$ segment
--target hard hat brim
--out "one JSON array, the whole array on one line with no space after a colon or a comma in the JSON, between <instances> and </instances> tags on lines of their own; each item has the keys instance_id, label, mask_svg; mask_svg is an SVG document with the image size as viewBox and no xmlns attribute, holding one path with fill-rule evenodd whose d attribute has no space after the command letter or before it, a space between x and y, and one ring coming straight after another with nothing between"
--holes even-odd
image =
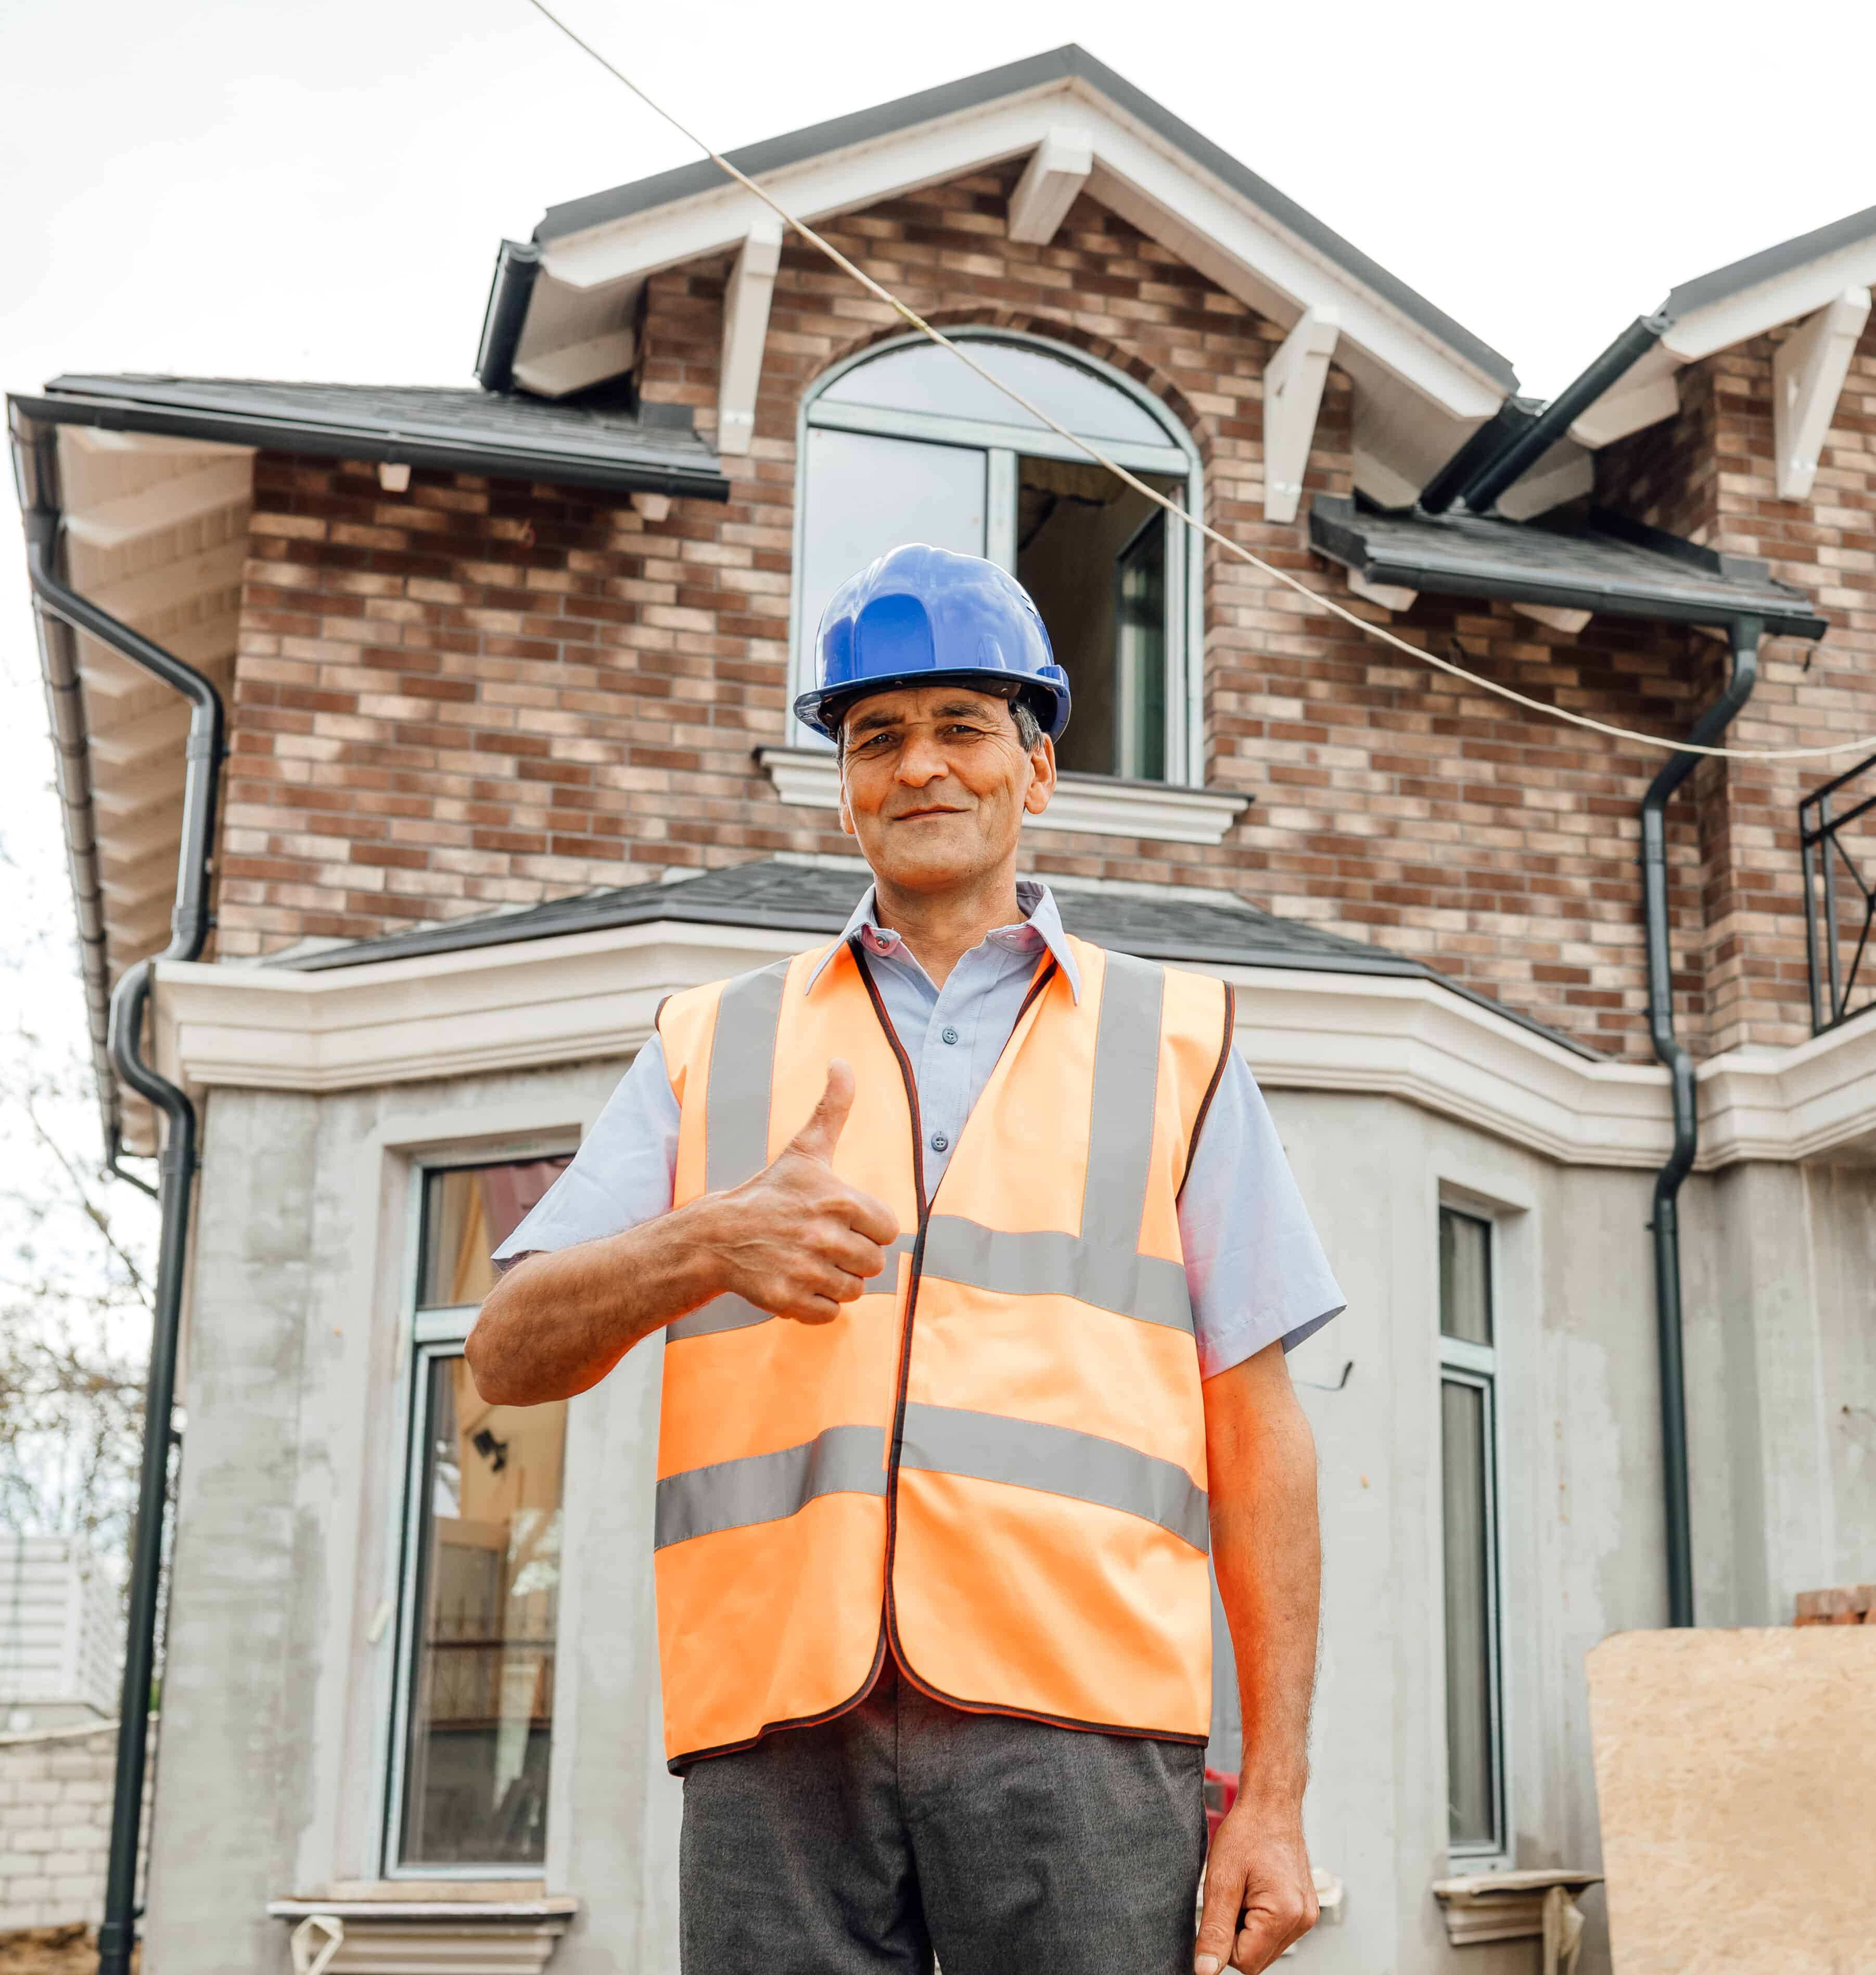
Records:
<instances>
[{"instance_id":1,"label":"hard hat brim","mask_svg":"<svg viewBox=\"0 0 1876 1975\"><path fill-rule=\"evenodd\" d=\"M805 725L831 741L838 739L838 723L846 709L859 700L884 692L954 683L994 693L1002 698L1027 697L1050 741L1058 741L1069 722L1072 697L1066 672L1060 666L1051 665L1046 671L1020 675L1003 668L927 668L819 688L798 695L792 705L795 717Z\"/></svg>"}]
</instances>

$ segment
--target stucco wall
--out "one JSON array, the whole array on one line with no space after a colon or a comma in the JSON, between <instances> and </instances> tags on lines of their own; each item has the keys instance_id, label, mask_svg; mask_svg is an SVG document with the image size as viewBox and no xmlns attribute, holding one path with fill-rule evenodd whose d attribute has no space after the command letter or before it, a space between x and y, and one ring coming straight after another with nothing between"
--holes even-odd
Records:
<instances>
[{"instance_id":1,"label":"stucco wall","mask_svg":"<svg viewBox=\"0 0 1876 1975\"><path fill-rule=\"evenodd\" d=\"M1428 1888L1447 1868L1441 1638L1436 1210L1443 1195L1497 1215L1506 1705L1515 1862L1593 1866L1599 1858L1582 1670L1584 1652L1609 1632L1665 1620L1648 1174L1563 1168L1391 1099L1273 1090L1272 1106L1351 1306L1293 1361L1320 1450L1326 1592L1308 1827L1315 1855L1347 1885L1346 1917L1301 1950L1329 1975L1506 1975L1536 1966L1528 1944L1452 1950ZM209 1100L189 1350L189 1411L149 1928L152 1975L218 1975L286 1967L284 1928L263 1913L269 1896L374 1876L393 1629L370 1642L373 1615L396 1589L410 1159L426 1148L495 1157L506 1147L577 1138L623 1066L598 1064L320 1099L219 1091ZM1789 1589L1870 1574L1876 1513L1868 1476L1876 1444L1876 1326L1871 1326L1876 1195L1868 1173L1763 1167L1688 1184L1689 1376L1704 1619L1789 1618ZM648 1553L659 1354L651 1348L572 1406L547 1889L579 1894L585 1911L554 1963L567 1975L674 1970L678 1786L662 1771ZM1599 1895L1592 1894L1586 1974L1608 1967Z\"/></svg>"}]
</instances>

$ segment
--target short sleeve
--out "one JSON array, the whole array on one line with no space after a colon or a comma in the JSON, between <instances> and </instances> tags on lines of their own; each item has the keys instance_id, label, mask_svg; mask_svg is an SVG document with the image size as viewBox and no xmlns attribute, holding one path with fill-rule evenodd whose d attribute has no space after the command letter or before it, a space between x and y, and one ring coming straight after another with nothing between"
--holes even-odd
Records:
<instances>
[{"instance_id":1,"label":"short sleeve","mask_svg":"<svg viewBox=\"0 0 1876 1975\"><path fill-rule=\"evenodd\" d=\"M1342 1312L1345 1302L1311 1222L1261 1090L1234 1047L1203 1122L1179 1202L1179 1221L1202 1376L1208 1379L1278 1341L1288 1351Z\"/></svg>"},{"instance_id":2,"label":"short sleeve","mask_svg":"<svg viewBox=\"0 0 1876 1975\"><path fill-rule=\"evenodd\" d=\"M534 1252L556 1250L626 1231L671 1210L678 1135L679 1106L671 1088L661 1039L654 1033L623 1078L572 1161L547 1194L493 1255L498 1268Z\"/></svg>"}]
</instances>

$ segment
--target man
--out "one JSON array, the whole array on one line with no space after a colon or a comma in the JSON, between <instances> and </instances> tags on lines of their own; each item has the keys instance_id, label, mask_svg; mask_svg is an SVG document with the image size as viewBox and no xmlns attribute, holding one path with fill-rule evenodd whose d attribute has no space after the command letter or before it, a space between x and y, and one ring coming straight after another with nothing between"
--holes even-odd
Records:
<instances>
[{"instance_id":1,"label":"man","mask_svg":"<svg viewBox=\"0 0 1876 1975\"><path fill-rule=\"evenodd\" d=\"M1070 692L1027 593L990 563L915 544L892 551L844 587L823 619L818 682L796 710L839 749L843 829L856 838L876 881L833 946L666 1002L648 1043L570 1168L510 1240L467 1351L485 1398L527 1405L586 1390L654 1330L666 1333L655 1550L669 1756L686 1780L680 1868L683 1965L690 1975L866 1975L943 1966L948 1975L1176 1975L1263 1969L1316 1917L1300 1821L1319 1569L1313 1448L1283 1353L1342 1306L1256 1086L1233 1047L1227 989L1067 937L1047 889L1016 879L1021 819L1047 807ZM1244 1782L1212 1848L1196 1945L1192 1915L1206 1846L1201 1779L1211 1684L1208 1549L1232 1632L1244 1705Z\"/></svg>"}]
</instances>

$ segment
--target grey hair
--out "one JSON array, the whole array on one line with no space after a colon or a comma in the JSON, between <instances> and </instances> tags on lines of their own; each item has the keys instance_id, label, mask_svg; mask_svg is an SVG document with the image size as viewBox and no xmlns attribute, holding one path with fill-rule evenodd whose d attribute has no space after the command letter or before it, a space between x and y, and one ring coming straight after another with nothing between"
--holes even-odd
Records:
<instances>
[{"instance_id":1,"label":"grey hair","mask_svg":"<svg viewBox=\"0 0 1876 1975\"><path fill-rule=\"evenodd\" d=\"M1020 744L1026 753L1033 751L1040 741L1043 731L1038 716L1027 698L1019 692L1005 695ZM846 745L846 715L856 700L840 710L836 738L836 761L843 763Z\"/></svg>"}]
</instances>

